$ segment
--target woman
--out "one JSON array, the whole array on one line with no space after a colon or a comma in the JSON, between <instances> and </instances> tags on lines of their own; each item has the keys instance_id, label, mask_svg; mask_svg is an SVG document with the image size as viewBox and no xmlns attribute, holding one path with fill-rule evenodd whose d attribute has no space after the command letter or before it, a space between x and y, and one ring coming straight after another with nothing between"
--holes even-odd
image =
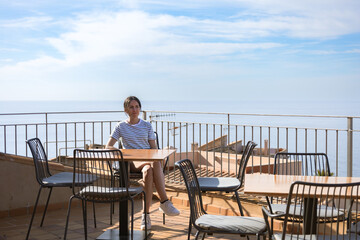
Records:
<instances>
[{"instance_id":1,"label":"woman","mask_svg":"<svg viewBox=\"0 0 360 240\"><path fill-rule=\"evenodd\" d=\"M139 118L139 116L141 109L141 102L136 96L130 96L124 100L124 111L129 117L127 120L119 122L113 131L107 143L106 148L109 149L115 149L114 144L122 137L122 144L125 149L157 149L156 138L151 124ZM133 162L130 166L132 172L142 172L143 177L144 189L146 196L146 205L144 209L147 213L147 229L151 229L150 212L150 207L152 203L153 189L153 183L160 197L160 206L159 210L170 216L175 216L181 213L173 206L172 202L168 199L165 188L165 184L162 166L160 162ZM142 216L141 230L145 230L145 213Z\"/></svg>"}]
</instances>

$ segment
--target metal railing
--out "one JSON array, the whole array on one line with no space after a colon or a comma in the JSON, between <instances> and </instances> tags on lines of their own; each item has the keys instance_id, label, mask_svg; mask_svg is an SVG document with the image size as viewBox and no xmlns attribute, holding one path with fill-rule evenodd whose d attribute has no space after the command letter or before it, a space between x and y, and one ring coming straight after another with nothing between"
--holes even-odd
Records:
<instances>
[{"instance_id":1,"label":"metal railing","mask_svg":"<svg viewBox=\"0 0 360 240\"><path fill-rule=\"evenodd\" d=\"M360 140L360 130L353 127L358 125L360 117L349 116L284 115L193 112L143 111L143 119L151 121L155 130L158 134L161 148L170 147L175 147L180 158L190 158L195 159L198 154L206 161L199 161L200 169L205 169L201 174L208 176L210 167L216 166L221 174L227 175L234 171L233 167L241 152L231 147L231 143L236 147L245 145L247 141L251 140L258 143L258 149L250 162L253 172L258 167L257 171L264 172L271 168L273 153L282 150L290 152L323 152L329 155L332 172L338 176L346 176L359 175L360 171L358 160L360 156L359 144ZM64 155L72 155L68 150L96 143L105 145L116 123L120 120L127 118L122 111L88 111L86 112L60 112L0 114L0 152L26 156L30 155L24 142L29 138L38 137L45 143L45 149L50 159L59 157L59 149L64 149ZM225 143L215 144L215 139L226 139ZM255 163L255 157L260 163Z\"/></svg>"}]
</instances>

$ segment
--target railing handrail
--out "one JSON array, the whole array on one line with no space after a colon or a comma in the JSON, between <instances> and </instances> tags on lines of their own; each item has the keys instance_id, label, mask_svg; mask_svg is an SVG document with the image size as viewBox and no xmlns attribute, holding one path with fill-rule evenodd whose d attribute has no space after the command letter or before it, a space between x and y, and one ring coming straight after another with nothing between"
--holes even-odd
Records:
<instances>
[{"instance_id":1,"label":"railing handrail","mask_svg":"<svg viewBox=\"0 0 360 240\"><path fill-rule=\"evenodd\" d=\"M57 114L73 114L98 113L108 113L125 112L122 110L102 110L98 111L77 111L71 112L65 111L67 112L46 112L24 113L0 113L0 116L4 116L19 115L34 115Z\"/></svg>"},{"instance_id":2,"label":"railing handrail","mask_svg":"<svg viewBox=\"0 0 360 240\"><path fill-rule=\"evenodd\" d=\"M267 128L296 129L322 130L337 131L335 130L342 131L347 131L350 129L342 128L327 128L311 127L307 127L301 126L303 127L291 126L285 126L263 125L245 124L227 123L223 123L201 122L197 122L193 121L193 122L182 121L162 120L153 120L151 121L157 122L170 123L174 123L176 124L181 123L185 125L197 124L208 125L215 125L220 126L220 125L232 127L238 126L249 127L260 127ZM49 125L53 125L60 124L58 125L67 124L88 124L93 123L112 122L116 122L119 120L98 120L96 121L76 121L56 122L52 122L44 123L46 122L38 123L29 123L7 124L0 124L0 127L5 127L24 126ZM360 130L350 130L354 132L359 132Z\"/></svg>"},{"instance_id":3,"label":"railing handrail","mask_svg":"<svg viewBox=\"0 0 360 240\"><path fill-rule=\"evenodd\" d=\"M326 118L360 118L360 116L337 115L318 115L296 114L272 114L250 113L244 113L222 112L209 112L187 111L174 111L142 110L142 112L153 113L171 113L194 114L200 114L223 115L227 115L250 116L263 116L270 117L268 116L279 117L305 117ZM23 115L42 115L49 114L47 115L54 114L52 115L59 114L76 114L99 113L118 113L125 112L122 110L100 110L98 111L78 111L50 112L42 112L28 113L30 112L24 113L0 113L0 116Z\"/></svg>"},{"instance_id":4,"label":"railing handrail","mask_svg":"<svg viewBox=\"0 0 360 240\"><path fill-rule=\"evenodd\" d=\"M338 115L314 115L294 114L270 114L250 113L240 113L212 112L207 112L187 111L167 111L147 110L143 110L145 113L145 111L149 113L153 112L156 113L173 113L192 114L204 114L223 115L230 115L249 116L264 116L269 117L267 116L280 117L307 117L326 118L360 118L360 116L356 116Z\"/></svg>"}]
</instances>

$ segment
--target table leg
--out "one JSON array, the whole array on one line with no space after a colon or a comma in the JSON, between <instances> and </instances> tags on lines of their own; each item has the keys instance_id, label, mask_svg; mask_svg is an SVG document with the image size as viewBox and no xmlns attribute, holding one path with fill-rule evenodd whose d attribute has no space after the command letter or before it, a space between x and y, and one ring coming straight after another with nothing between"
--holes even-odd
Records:
<instances>
[{"instance_id":1,"label":"table leg","mask_svg":"<svg viewBox=\"0 0 360 240\"><path fill-rule=\"evenodd\" d=\"M132 240L131 235L125 236L120 236L120 239L119 236L119 230L117 229L109 229L98 237L97 236L96 240ZM144 231L134 231L134 235L133 239L136 240L143 240L145 239L145 235Z\"/></svg>"},{"instance_id":2,"label":"table leg","mask_svg":"<svg viewBox=\"0 0 360 240\"><path fill-rule=\"evenodd\" d=\"M129 221L128 206L128 202L127 200L125 201L121 201L119 204L120 213L119 211L120 217L120 223L119 230L120 228L120 233L122 236L126 236L129 235Z\"/></svg>"},{"instance_id":3,"label":"table leg","mask_svg":"<svg viewBox=\"0 0 360 240\"><path fill-rule=\"evenodd\" d=\"M304 219L303 230L305 234L316 234L317 216L317 198L305 198L304 201Z\"/></svg>"},{"instance_id":4,"label":"table leg","mask_svg":"<svg viewBox=\"0 0 360 240\"><path fill-rule=\"evenodd\" d=\"M120 219L119 226L119 230L117 229L110 229L106 231L98 237L95 239L100 240L115 240L119 239L124 240L128 240L132 239L131 236L131 232L129 228L129 219L130 215L128 209L128 200L124 200L126 201L120 201L119 204L119 215L120 213L119 221ZM141 240L146 239L145 232L145 231L138 230L134 230L134 234L133 239L136 240ZM125 166L128 172L128 177L129 175L129 166L128 162L125 162ZM149 234L149 229L148 232Z\"/></svg>"}]
</instances>

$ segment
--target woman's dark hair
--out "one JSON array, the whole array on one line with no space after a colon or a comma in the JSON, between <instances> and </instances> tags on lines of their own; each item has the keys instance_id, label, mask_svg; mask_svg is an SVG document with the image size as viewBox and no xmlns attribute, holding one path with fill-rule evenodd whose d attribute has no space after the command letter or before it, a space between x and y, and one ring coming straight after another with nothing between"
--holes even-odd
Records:
<instances>
[{"instance_id":1,"label":"woman's dark hair","mask_svg":"<svg viewBox=\"0 0 360 240\"><path fill-rule=\"evenodd\" d=\"M131 96L127 97L124 101L124 109L126 110L129 106L131 101L135 100L139 105L139 106L141 110L141 103L139 99L135 96Z\"/></svg>"}]
</instances>

